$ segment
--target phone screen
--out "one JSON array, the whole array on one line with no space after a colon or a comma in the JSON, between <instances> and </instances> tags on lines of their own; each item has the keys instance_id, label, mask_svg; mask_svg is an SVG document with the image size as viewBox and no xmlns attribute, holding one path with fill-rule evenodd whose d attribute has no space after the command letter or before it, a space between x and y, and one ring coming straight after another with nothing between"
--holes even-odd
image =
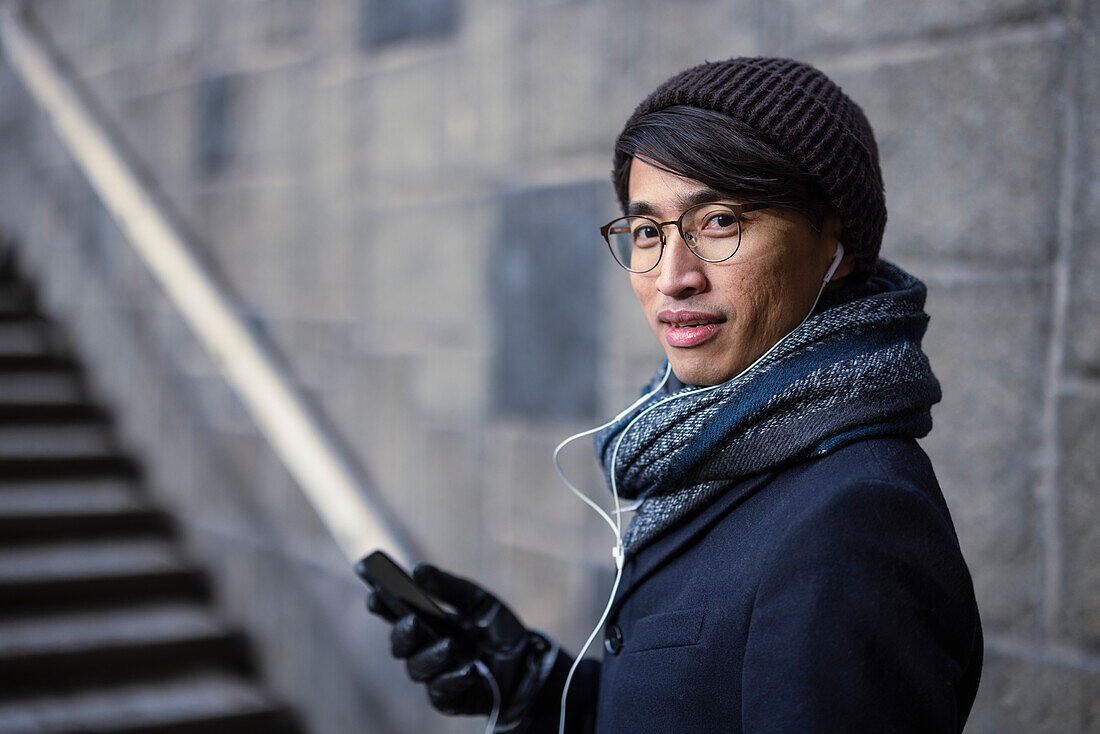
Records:
<instances>
[{"instance_id":1,"label":"phone screen","mask_svg":"<svg viewBox=\"0 0 1100 734\"><path fill-rule=\"evenodd\" d=\"M379 550L372 553L360 561L356 567L357 572L369 585L381 587L414 610L445 621L449 621L449 615L427 593L423 591L407 573L385 553Z\"/></svg>"}]
</instances>

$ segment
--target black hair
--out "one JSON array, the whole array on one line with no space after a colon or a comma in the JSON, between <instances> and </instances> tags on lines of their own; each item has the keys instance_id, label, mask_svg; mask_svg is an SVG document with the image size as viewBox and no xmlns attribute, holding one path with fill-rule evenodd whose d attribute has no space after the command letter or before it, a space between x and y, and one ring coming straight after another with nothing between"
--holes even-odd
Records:
<instances>
[{"instance_id":1,"label":"black hair","mask_svg":"<svg viewBox=\"0 0 1100 734\"><path fill-rule=\"evenodd\" d=\"M637 156L663 170L698 181L726 196L747 202L772 204L787 207L803 214L815 229L820 230L824 218L832 209L816 180L778 150L758 133L741 121L718 112L683 105L669 107L643 115L624 129L616 143L612 179L620 204L625 212L629 198L628 187L631 163Z\"/></svg>"}]
</instances>

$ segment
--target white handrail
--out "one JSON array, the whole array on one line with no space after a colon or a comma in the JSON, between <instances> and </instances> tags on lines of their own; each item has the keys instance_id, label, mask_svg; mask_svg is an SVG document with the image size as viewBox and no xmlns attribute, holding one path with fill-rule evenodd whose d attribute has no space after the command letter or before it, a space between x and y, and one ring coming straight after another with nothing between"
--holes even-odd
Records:
<instances>
[{"instance_id":1,"label":"white handrail","mask_svg":"<svg viewBox=\"0 0 1100 734\"><path fill-rule=\"evenodd\" d=\"M319 417L302 398L270 349L247 328L234 304L193 251L183 233L172 223L51 54L28 26L20 8L5 2L0 19L0 35L8 62L35 101L42 107L61 139L137 253L141 257L178 311L212 356L347 558L351 561L380 546L405 563L415 557L408 543L387 523L364 478L331 439Z\"/></svg>"}]
</instances>

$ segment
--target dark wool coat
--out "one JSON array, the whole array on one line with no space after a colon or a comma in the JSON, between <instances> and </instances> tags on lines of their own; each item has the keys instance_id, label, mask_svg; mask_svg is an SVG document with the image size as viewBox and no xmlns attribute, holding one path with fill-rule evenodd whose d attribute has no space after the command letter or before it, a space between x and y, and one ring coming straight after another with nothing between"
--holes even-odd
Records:
<instances>
[{"instance_id":1,"label":"dark wool coat","mask_svg":"<svg viewBox=\"0 0 1100 734\"><path fill-rule=\"evenodd\" d=\"M984 645L971 582L945 502L927 457L912 438L862 440L821 458L747 479L699 513L629 558L607 627L603 663L584 661L571 687L568 731L625 734L656 732L783 734L879 732L933 734L961 732L976 694ZM557 732L558 705L551 695L541 702L536 732Z\"/></svg>"}]
</instances>

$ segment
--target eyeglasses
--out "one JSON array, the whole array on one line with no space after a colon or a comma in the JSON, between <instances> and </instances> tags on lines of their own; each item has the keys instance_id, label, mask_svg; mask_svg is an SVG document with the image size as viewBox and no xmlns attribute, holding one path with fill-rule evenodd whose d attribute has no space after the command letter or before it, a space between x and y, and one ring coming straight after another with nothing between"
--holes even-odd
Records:
<instances>
[{"instance_id":1,"label":"eyeglasses","mask_svg":"<svg viewBox=\"0 0 1100 734\"><path fill-rule=\"evenodd\" d=\"M711 202L698 205L685 210L677 220L659 222L649 217L640 215L620 217L601 227L600 231L617 263L632 273L644 273L653 270L660 261L666 242L664 227L674 224L683 240L694 255L707 262L723 262L733 257L739 248L741 239L741 214L771 207L776 205L761 203L741 205Z\"/></svg>"}]
</instances>

